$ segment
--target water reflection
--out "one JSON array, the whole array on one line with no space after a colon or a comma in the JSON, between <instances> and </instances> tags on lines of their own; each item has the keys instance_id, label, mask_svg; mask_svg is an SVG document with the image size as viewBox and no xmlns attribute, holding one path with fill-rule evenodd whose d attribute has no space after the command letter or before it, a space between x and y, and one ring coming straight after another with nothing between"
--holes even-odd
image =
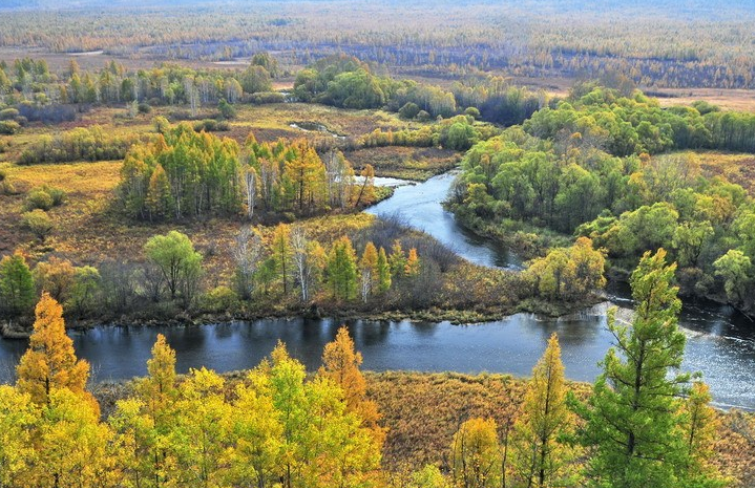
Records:
<instances>
[{"instance_id":1,"label":"water reflection","mask_svg":"<svg viewBox=\"0 0 755 488\"><path fill-rule=\"evenodd\" d=\"M346 324L364 358L364 368L377 371L396 370L479 372L485 371L528 375L545 348L548 337L554 332L559 335L567 377L575 380L592 381L599 372L597 365L614 341L606 326L605 312L608 303L565 318L545 320L529 314L518 314L503 320L476 325L455 326L447 322L431 323L352 321ZM333 319L313 320L301 319L273 319L202 326L114 327L98 327L86 332L71 332L77 354L91 362L95 380L126 379L146 374L146 362L158 333L162 333L177 351L177 369L184 374L192 367L206 366L220 372L252 368L270 353L279 340L286 343L292 355L300 360L312 371L319 367L323 346L334 339L341 322ZM712 390L717 403L723 406L755 407L752 393L755 380L755 341L747 320L726 307L704 304L684 308L681 324L688 337L683 368L690 371L702 371ZM26 341L0 341L0 381L12 381L14 365L27 346ZM629 313L629 309L622 309L620 316Z\"/></svg>"}]
</instances>

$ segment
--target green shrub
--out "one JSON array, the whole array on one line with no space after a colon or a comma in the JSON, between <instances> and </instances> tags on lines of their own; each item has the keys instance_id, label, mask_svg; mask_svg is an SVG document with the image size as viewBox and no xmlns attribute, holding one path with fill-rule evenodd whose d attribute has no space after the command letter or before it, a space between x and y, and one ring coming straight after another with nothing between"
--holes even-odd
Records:
<instances>
[{"instance_id":1,"label":"green shrub","mask_svg":"<svg viewBox=\"0 0 755 488\"><path fill-rule=\"evenodd\" d=\"M0 121L0 134L7 135L11 135L15 134L20 130L21 126L17 122L10 120Z\"/></svg>"},{"instance_id":2,"label":"green shrub","mask_svg":"<svg viewBox=\"0 0 755 488\"><path fill-rule=\"evenodd\" d=\"M207 312L216 313L226 312L234 309L238 301L235 293L228 286L219 286L212 289L203 296L201 301L202 309Z\"/></svg>"},{"instance_id":3,"label":"green shrub","mask_svg":"<svg viewBox=\"0 0 755 488\"><path fill-rule=\"evenodd\" d=\"M431 120L431 116L427 111L421 110L416 116L416 120L423 122L427 122Z\"/></svg>"},{"instance_id":4,"label":"green shrub","mask_svg":"<svg viewBox=\"0 0 755 488\"><path fill-rule=\"evenodd\" d=\"M39 210L46 211L51 209L54 205L53 197L46 191L42 189L34 189L26 197L24 205L27 211Z\"/></svg>"},{"instance_id":5,"label":"green shrub","mask_svg":"<svg viewBox=\"0 0 755 488\"><path fill-rule=\"evenodd\" d=\"M464 114L476 120L479 120L481 116L479 109L475 107L468 107L464 112Z\"/></svg>"},{"instance_id":6,"label":"green shrub","mask_svg":"<svg viewBox=\"0 0 755 488\"><path fill-rule=\"evenodd\" d=\"M157 133L163 134L167 133L170 129L171 125L169 120L162 116L158 116L153 119L153 124Z\"/></svg>"},{"instance_id":7,"label":"green shrub","mask_svg":"<svg viewBox=\"0 0 755 488\"><path fill-rule=\"evenodd\" d=\"M53 231L54 225L48 214L42 210L37 209L32 211L24 213L22 216L22 220L23 226L33 232L41 242L44 242L46 237Z\"/></svg>"},{"instance_id":8,"label":"green shrub","mask_svg":"<svg viewBox=\"0 0 755 488\"><path fill-rule=\"evenodd\" d=\"M198 122L194 125L194 130L198 132L204 131L207 132L228 131L230 127L228 123L224 121L218 121L211 119L207 119L202 121Z\"/></svg>"},{"instance_id":9,"label":"green shrub","mask_svg":"<svg viewBox=\"0 0 755 488\"><path fill-rule=\"evenodd\" d=\"M420 112L420 107L412 102L408 102L400 108L398 112L400 117L404 119L414 119Z\"/></svg>"},{"instance_id":10,"label":"green shrub","mask_svg":"<svg viewBox=\"0 0 755 488\"><path fill-rule=\"evenodd\" d=\"M221 99L218 105L218 109L223 119L232 119L236 118L236 111L234 107L224 99Z\"/></svg>"},{"instance_id":11,"label":"green shrub","mask_svg":"<svg viewBox=\"0 0 755 488\"><path fill-rule=\"evenodd\" d=\"M14 108L5 108L7 109L0 110L0 120L15 120L20 115L18 110Z\"/></svg>"},{"instance_id":12,"label":"green shrub","mask_svg":"<svg viewBox=\"0 0 755 488\"><path fill-rule=\"evenodd\" d=\"M67 196L64 190L46 185L31 191L27 196L25 202L25 207L28 212L37 209L47 211L54 207L62 205L65 201Z\"/></svg>"},{"instance_id":13,"label":"green shrub","mask_svg":"<svg viewBox=\"0 0 755 488\"><path fill-rule=\"evenodd\" d=\"M65 191L59 188L54 187L46 185L43 185L41 189L46 192L51 196L53 203L54 207L62 205L65 202L67 195Z\"/></svg>"},{"instance_id":14,"label":"green shrub","mask_svg":"<svg viewBox=\"0 0 755 488\"><path fill-rule=\"evenodd\" d=\"M11 195L16 193L15 188L9 180L6 173L4 169L0 169L0 195Z\"/></svg>"}]
</instances>

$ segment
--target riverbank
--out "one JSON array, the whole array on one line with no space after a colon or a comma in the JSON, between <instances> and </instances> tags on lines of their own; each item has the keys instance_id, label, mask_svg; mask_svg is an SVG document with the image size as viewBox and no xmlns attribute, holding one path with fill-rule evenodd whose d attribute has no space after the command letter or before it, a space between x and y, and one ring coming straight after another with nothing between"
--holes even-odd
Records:
<instances>
[{"instance_id":1,"label":"riverbank","mask_svg":"<svg viewBox=\"0 0 755 488\"><path fill-rule=\"evenodd\" d=\"M150 317L138 314L116 318L106 316L81 320L67 319L66 326L69 330L81 332L104 326L125 327L204 326L232 322L245 321L249 322L270 319L328 319L336 321L406 322L449 322L455 325L469 325L504 320L518 313L527 313L547 318L558 318L570 315L605 301L605 296L594 295L580 302L550 302L534 298L525 299L517 304L498 307L487 306L464 310L460 309L444 309L435 307L419 310L388 310L376 312L367 312L363 309L345 309L341 310L308 306L303 306L297 310L275 311L268 311L257 313L236 313L229 311L218 313L201 313L191 314L184 311L167 317ZM24 321L0 321L0 339L13 340L27 340L31 333L33 325L29 319Z\"/></svg>"}]
</instances>

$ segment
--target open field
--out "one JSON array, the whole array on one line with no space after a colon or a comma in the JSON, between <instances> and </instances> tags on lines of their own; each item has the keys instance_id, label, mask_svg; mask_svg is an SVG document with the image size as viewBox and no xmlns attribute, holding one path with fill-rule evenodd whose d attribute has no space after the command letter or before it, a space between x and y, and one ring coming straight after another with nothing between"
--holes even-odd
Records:
<instances>
[{"instance_id":1,"label":"open field","mask_svg":"<svg viewBox=\"0 0 755 488\"><path fill-rule=\"evenodd\" d=\"M260 105L236 105L237 117L229 122L230 130L215 133L221 137L230 137L243 144L251 131L259 142L268 142L283 138L290 139L305 138L311 141L325 141L339 143L348 138L357 138L378 129L386 131L420 127L427 124L400 119L396 114L378 110L349 110L313 104L293 103ZM0 161L15 161L26 146L39 140L40 136L52 136L79 127L101 126L107 136L118 135L132 135L145 136L155 132L153 121L156 116L163 116L175 124L189 116L186 107L153 107L149 114L140 114L130 118L127 107L97 107L83 114L76 120L55 125L31 124L14 136L0 136L0 146L7 145L5 152L0 154ZM208 106L200 108L194 120L217 117L217 109ZM328 132L307 130L291 127L291 123L308 123L321 124Z\"/></svg>"},{"instance_id":2,"label":"open field","mask_svg":"<svg viewBox=\"0 0 755 488\"><path fill-rule=\"evenodd\" d=\"M461 159L461 154L455 151L445 149L433 148L386 147L360 149L346 153L347 157L355 167L362 167L367 164L371 164L375 168L376 174L382 176L422 181L430 177L447 171L457 166Z\"/></svg>"},{"instance_id":3,"label":"open field","mask_svg":"<svg viewBox=\"0 0 755 488\"><path fill-rule=\"evenodd\" d=\"M389 428L384 463L391 469L399 469L401 465L420 466L425 463L443 464L447 460L453 435L461 423L476 416L494 418L500 427L516 418L527 386L526 380L495 374L484 374L477 376L452 373L431 373L388 372L368 375L368 392L378 403L383 416L383 424ZM719 436L715 447L716 459L723 472L736 478L742 487L751 486L755 479L755 461L750 454L753 447L747 437L753 431L743 428L743 423L753 422L750 415L723 413L719 416ZM573 382L569 387L579 395L589 393L589 385Z\"/></svg>"},{"instance_id":4,"label":"open field","mask_svg":"<svg viewBox=\"0 0 755 488\"><path fill-rule=\"evenodd\" d=\"M50 251L78 265L94 264L107 259L141 259L143 245L153 235L166 233L171 230L178 230L190 236L195 245L204 255L207 268L215 281L227 280L232 269L227 250L240 227L247 224L241 217L234 219L215 219L174 224L155 224L131 221L110 207L120 176L121 161L49 165L15 166L7 169L9 179L21 190L49 184L67 192L67 203L48 212L56 228L42 247L34 244L34 235L20 227L20 216L23 211L23 195L8 196L0 198L0 253L8 254L17 248L26 249L32 256L41 257ZM333 228L342 232L367 226L374 217L364 214L357 214L310 219L304 222L313 238L333 238ZM271 232L271 228L262 228L263 233Z\"/></svg>"},{"instance_id":5,"label":"open field","mask_svg":"<svg viewBox=\"0 0 755 488\"><path fill-rule=\"evenodd\" d=\"M712 176L723 176L733 183L740 185L747 190L750 195L755 195L755 156L751 154L746 154L711 152L698 152L701 168Z\"/></svg>"},{"instance_id":6,"label":"open field","mask_svg":"<svg viewBox=\"0 0 755 488\"><path fill-rule=\"evenodd\" d=\"M703 88L682 88L675 89L665 88L657 90L648 89L654 96L658 97L661 106L665 107L677 105L690 105L696 101L703 100L720 107L725 110L741 111L746 112L755 112L755 90L733 89Z\"/></svg>"}]
</instances>

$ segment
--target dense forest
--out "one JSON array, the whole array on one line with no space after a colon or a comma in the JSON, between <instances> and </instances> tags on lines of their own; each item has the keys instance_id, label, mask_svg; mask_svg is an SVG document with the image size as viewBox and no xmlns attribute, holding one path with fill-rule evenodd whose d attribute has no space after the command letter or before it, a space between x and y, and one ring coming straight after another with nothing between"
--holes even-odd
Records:
<instances>
[{"instance_id":1,"label":"dense forest","mask_svg":"<svg viewBox=\"0 0 755 488\"><path fill-rule=\"evenodd\" d=\"M755 318L755 111L749 90L755 88L755 5L732 0L593 2L574 0L368 2L364 0L111 0L7 0L0 7L0 340L28 340L28 350L0 360L8 384L0 384L0 488L180 488L578 488L711 488L751 485L755 476L753 415L734 410L748 395L725 399L706 360L749 371L751 336L733 320ZM182 327L293 318L329 326L308 328L303 335L326 331L320 369L306 370L302 352L281 342L252 370L218 373L198 363L184 369L166 338L145 327L154 346L141 378L102 384L95 365L77 357L72 337L106 325ZM492 344L483 322L506 328L526 314L554 318L555 326L526 325L515 339L544 353L526 380L507 375L403 372L364 373L355 343L365 322L376 322L385 336L417 321L418 336L427 341L441 325L453 329L454 342L475 334ZM568 380L561 352L574 357L575 344L602 347L577 384ZM700 319L716 330L681 328L682 300L724 308ZM615 290L628 289L619 309L604 306ZM732 356L719 351L694 348L713 336ZM412 220L377 209L413 208ZM422 341L409 354L421 370ZM500 368L491 356L483 367Z\"/></svg>"},{"instance_id":2,"label":"dense forest","mask_svg":"<svg viewBox=\"0 0 755 488\"><path fill-rule=\"evenodd\" d=\"M567 99L535 113L528 121L472 148L464 158L462 177L450 204L468 225L515 239L523 224L592 239L596 247L605 249L614 272L631 269L646 249L665 247L679 264L678 276L686 294L721 297L744 310L751 309L753 297L745 292L751 281L751 230L746 223L752 220L752 197L743 187L720 176L705 175L696 153L683 151L702 148L753 152L755 120L751 114L724 112L703 102L691 107L662 110L655 101L637 92L626 98L614 90L588 85L577 87Z\"/></svg>"}]
</instances>

